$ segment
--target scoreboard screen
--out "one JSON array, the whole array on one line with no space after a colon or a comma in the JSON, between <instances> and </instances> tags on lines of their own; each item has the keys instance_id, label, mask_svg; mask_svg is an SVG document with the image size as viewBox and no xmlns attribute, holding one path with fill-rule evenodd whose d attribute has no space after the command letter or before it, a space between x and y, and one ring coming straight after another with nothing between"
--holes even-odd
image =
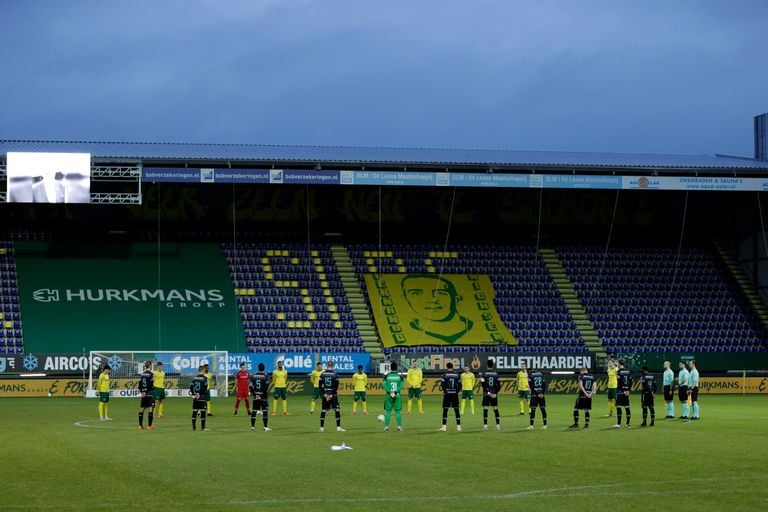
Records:
<instances>
[{"instance_id":1,"label":"scoreboard screen","mask_svg":"<svg viewBox=\"0 0 768 512\"><path fill-rule=\"evenodd\" d=\"M28 152L8 152L6 160L7 184L7 202L24 203L90 203L91 157L90 153L50 153Z\"/></svg>"}]
</instances>

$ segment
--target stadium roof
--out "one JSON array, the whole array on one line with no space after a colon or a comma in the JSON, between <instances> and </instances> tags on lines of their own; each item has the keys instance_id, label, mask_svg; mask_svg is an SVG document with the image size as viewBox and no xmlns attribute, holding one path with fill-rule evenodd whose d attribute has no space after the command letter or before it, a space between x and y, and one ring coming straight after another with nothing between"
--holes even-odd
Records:
<instances>
[{"instance_id":1,"label":"stadium roof","mask_svg":"<svg viewBox=\"0 0 768 512\"><path fill-rule=\"evenodd\" d=\"M15 140L0 140L0 156L10 152L87 152L97 159L136 159L145 163L180 162L211 162L216 161L236 163L264 162L327 165L442 166L460 166L506 168L567 168L717 170L750 171L768 171L768 161L724 155L702 155L550 151L531 151L476 149L399 148L371 147L227 144L108 142Z\"/></svg>"}]
</instances>

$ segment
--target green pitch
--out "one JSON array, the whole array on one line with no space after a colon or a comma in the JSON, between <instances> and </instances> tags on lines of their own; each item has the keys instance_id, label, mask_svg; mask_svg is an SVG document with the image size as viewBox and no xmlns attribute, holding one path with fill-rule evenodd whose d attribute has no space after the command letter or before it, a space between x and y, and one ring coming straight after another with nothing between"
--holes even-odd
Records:
<instances>
[{"instance_id":1,"label":"green pitch","mask_svg":"<svg viewBox=\"0 0 768 512\"><path fill-rule=\"evenodd\" d=\"M351 416L351 398L342 397L344 433L337 433L332 415L326 420L326 433L318 433L319 414L309 415L309 397L293 397L288 404L292 416L270 417L271 433L262 432L260 416L254 433L242 407L239 417L232 416L234 399L216 399L208 432L192 431L189 399L167 399L165 419L156 420L156 431L136 430L138 399L113 399L110 405L111 422L99 422L95 399L4 399L2 410L3 461L0 467L0 510L295 510L329 511L348 510L538 510L598 511L637 510L768 510L768 398L756 396L703 396L700 422L658 419L656 428L640 428L639 397L633 397L633 428L612 430L613 418L607 418L604 396L598 397L590 430L569 431L573 396L549 396L549 429L528 431L528 416L519 416L515 397L503 396L502 431L492 430L482 431L482 410L477 402L476 414L463 416L464 432L456 432L451 413L446 433L438 432L440 417L438 396L425 399L425 415L405 416L405 432L385 432L375 417L381 413L382 397L369 399L370 416ZM344 442L354 450L332 451L330 447Z\"/></svg>"}]
</instances>

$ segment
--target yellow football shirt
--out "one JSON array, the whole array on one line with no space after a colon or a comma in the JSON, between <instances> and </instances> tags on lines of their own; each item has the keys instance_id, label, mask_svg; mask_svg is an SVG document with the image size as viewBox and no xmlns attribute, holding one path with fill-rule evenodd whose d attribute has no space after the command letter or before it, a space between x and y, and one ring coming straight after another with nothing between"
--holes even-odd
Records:
<instances>
[{"instance_id":1,"label":"yellow football shirt","mask_svg":"<svg viewBox=\"0 0 768 512\"><path fill-rule=\"evenodd\" d=\"M154 372L153 370L154 378L154 384L155 388L164 389L164 384L165 372L156 370Z\"/></svg>"},{"instance_id":2,"label":"yellow football shirt","mask_svg":"<svg viewBox=\"0 0 768 512\"><path fill-rule=\"evenodd\" d=\"M98 392L109 392L110 388L109 380L109 376L106 372L102 372L99 377L97 387Z\"/></svg>"},{"instance_id":3,"label":"yellow football shirt","mask_svg":"<svg viewBox=\"0 0 768 512\"><path fill-rule=\"evenodd\" d=\"M530 391L527 371L522 370L517 373L518 385L518 391Z\"/></svg>"},{"instance_id":4,"label":"yellow football shirt","mask_svg":"<svg viewBox=\"0 0 768 512\"><path fill-rule=\"evenodd\" d=\"M406 378L409 388L420 388L423 380L423 374L421 369L417 368L410 368L407 373L407 378Z\"/></svg>"},{"instance_id":5,"label":"yellow football shirt","mask_svg":"<svg viewBox=\"0 0 768 512\"><path fill-rule=\"evenodd\" d=\"M617 377L618 368L614 367L607 370L608 378L608 383L607 387L613 389L618 388L618 384Z\"/></svg>"},{"instance_id":6,"label":"yellow football shirt","mask_svg":"<svg viewBox=\"0 0 768 512\"><path fill-rule=\"evenodd\" d=\"M476 381L475 375L471 372L462 372L461 375L462 390L467 391L473 390L475 385L475 379Z\"/></svg>"},{"instance_id":7,"label":"yellow football shirt","mask_svg":"<svg viewBox=\"0 0 768 512\"><path fill-rule=\"evenodd\" d=\"M352 380L353 378L354 390L356 392L362 392L366 391L367 379L367 375L364 373L361 374L357 372L353 374Z\"/></svg>"},{"instance_id":8,"label":"yellow football shirt","mask_svg":"<svg viewBox=\"0 0 768 512\"><path fill-rule=\"evenodd\" d=\"M213 382L214 378L212 374L209 372L207 373L204 374L204 375L208 381L208 387L209 391L211 390L213 386Z\"/></svg>"},{"instance_id":9,"label":"yellow football shirt","mask_svg":"<svg viewBox=\"0 0 768 512\"><path fill-rule=\"evenodd\" d=\"M319 379L323 372L322 368L321 370L315 370L311 372L310 377L311 382L314 388L319 388Z\"/></svg>"},{"instance_id":10,"label":"yellow football shirt","mask_svg":"<svg viewBox=\"0 0 768 512\"><path fill-rule=\"evenodd\" d=\"M279 370L275 369L272 374L274 383L274 387L279 388L283 388L287 387L287 378L288 374L287 370L283 369L284 370Z\"/></svg>"}]
</instances>

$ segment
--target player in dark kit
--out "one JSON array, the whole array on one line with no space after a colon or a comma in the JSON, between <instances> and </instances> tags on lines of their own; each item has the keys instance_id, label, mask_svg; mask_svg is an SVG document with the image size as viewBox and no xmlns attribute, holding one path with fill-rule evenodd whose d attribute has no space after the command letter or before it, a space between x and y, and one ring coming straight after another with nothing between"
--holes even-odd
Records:
<instances>
[{"instance_id":1,"label":"player in dark kit","mask_svg":"<svg viewBox=\"0 0 768 512\"><path fill-rule=\"evenodd\" d=\"M141 395L141 401L138 415L139 429L143 429L143 422L145 410L149 409L147 430L154 430L153 422L155 402L154 387L154 374L151 369L152 365L152 361L145 361L144 366L144 370L140 375L138 383L138 389Z\"/></svg>"},{"instance_id":2,"label":"player in dark kit","mask_svg":"<svg viewBox=\"0 0 768 512\"><path fill-rule=\"evenodd\" d=\"M546 390L546 382L543 375L540 370L534 368L529 375L529 386L531 393L529 408L530 408L530 424L528 428L530 430L534 429L535 416L537 407L541 409L541 413L543 422L543 429L547 429L547 419L546 400L545 396Z\"/></svg>"},{"instance_id":3,"label":"player in dark kit","mask_svg":"<svg viewBox=\"0 0 768 512\"><path fill-rule=\"evenodd\" d=\"M333 409L335 414L337 432L343 432L346 430L341 427L341 422L340 407L338 399L338 394L339 379L334 370L335 362L331 360L326 363L326 369L321 375L319 381L319 388L323 398L320 417L320 432L324 432L325 417L328 410Z\"/></svg>"},{"instance_id":4,"label":"player in dark kit","mask_svg":"<svg viewBox=\"0 0 768 512\"><path fill-rule=\"evenodd\" d=\"M480 379L483 391L483 399L482 401L484 430L487 430L488 414L488 407L492 407L494 411L496 424L496 429L500 431L500 414L498 408L498 397L501 387L501 382L498 374L494 369L494 363L490 358L487 362L487 370L481 374Z\"/></svg>"},{"instance_id":5,"label":"player in dark kit","mask_svg":"<svg viewBox=\"0 0 768 512\"><path fill-rule=\"evenodd\" d=\"M461 431L461 419L459 407L459 394L462 388L460 376L453 368L453 364L449 362L446 366L447 370L443 375L441 382L441 387L444 394L442 408L442 424L441 431L446 431L448 409L453 407L455 415L457 427L457 431Z\"/></svg>"},{"instance_id":6,"label":"player in dark kit","mask_svg":"<svg viewBox=\"0 0 768 512\"><path fill-rule=\"evenodd\" d=\"M617 422L614 426L614 428L621 428L622 412L622 408L624 408L626 412L626 426L630 427L631 414L629 398L632 382L630 371L625 368L625 362L623 358L618 361L619 369L617 373L618 389L618 393L616 399L616 404Z\"/></svg>"},{"instance_id":7,"label":"player in dark kit","mask_svg":"<svg viewBox=\"0 0 768 512\"><path fill-rule=\"evenodd\" d=\"M641 369L642 373L641 381L642 387L641 401L642 411L642 416L643 420L640 426L647 426L647 419L648 413L650 410L650 426L655 426L655 416L654 399L657 388L655 377L649 373L649 367L644 365Z\"/></svg>"},{"instance_id":8,"label":"player in dark kit","mask_svg":"<svg viewBox=\"0 0 768 512\"><path fill-rule=\"evenodd\" d=\"M249 381L249 390L253 398L253 402L251 412L251 431L255 431L255 426L257 411L260 411L262 415L264 432L272 430L268 426L268 404L269 402L268 395L271 379L269 374L265 372L265 364L259 363L257 372L251 375Z\"/></svg>"},{"instance_id":9,"label":"player in dark kit","mask_svg":"<svg viewBox=\"0 0 768 512\"><path fill-rule=\"evenodd\" d=\"M580 368L579 385L579 394L575 403L573 411L573 423L569 428L575 429L579 427L579 410L584 410L584 418L585 420L584 429L589 427L592 398L595 388L595 378L588 371L586 367Z\"/></svg>"},{"instance_id":10,"label":"player in dark kit","mask_svg":"<svg viewBox=\"0 0 768 512\"><path fill-rule=\"evenodd\" d=\"M203 366L199 366L198 373L190 382L189 393L193 398L192 424L193 430L196 430L197 418L199 413L201 420L201 430L206 431L207 404L205 397L208 390L208 380L205 375Z\"/></svg>"}]
</instances>

